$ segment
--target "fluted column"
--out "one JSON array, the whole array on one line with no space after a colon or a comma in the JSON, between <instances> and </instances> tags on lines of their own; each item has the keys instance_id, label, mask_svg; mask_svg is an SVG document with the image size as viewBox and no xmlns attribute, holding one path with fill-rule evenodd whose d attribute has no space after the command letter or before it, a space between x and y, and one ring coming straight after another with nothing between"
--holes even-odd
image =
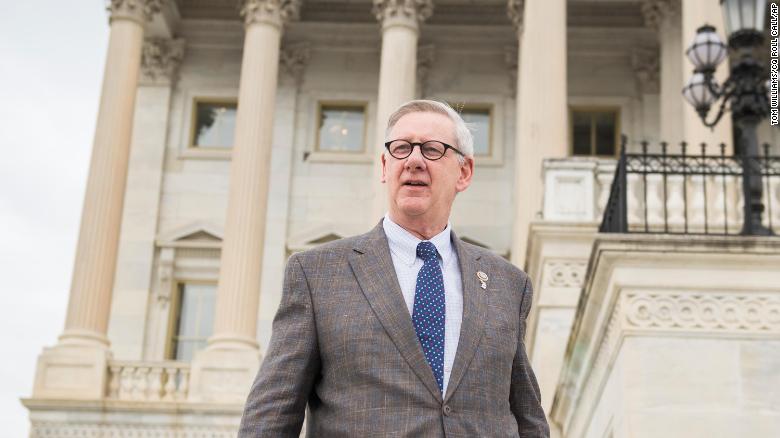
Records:
<instances>
[{"instance_id":1,"label":"fluted column","mask_svg":"<svg viewBox=\"0 0 780 438\"><path fill-rule=\"evenodd\" d=\"M395 109L405 102L415 98L416 80L417 48L420 24L433 13L433 0L373 0L373 11L382 28L382 44L378 92L376 134L373 146L376 150L372 182L374 189L374 202L369 222L373 225L385 212L387 208L386 190L381 181L381 163L378 156L384 151L385 131L388 118Z\"/></svg>"},{"instance_id":2,"label":"fluted column","mask_svg":"<svg viewBox=\"0 0 780 438\"><path fill-rule=\"evenodd\" d=\"M566 23L566 0L527 1L509 0L508 15L517 30L519 41L519 53L516 121L514 207L515 208L512 253L512 263L524 268L530 222L540 214L544 187L542 183L542 163L545 158L562 158L568 155L568 135Z\"/></svg>"},{"instance_id":3,"label":"fluted column","mask_svg":"<svg viewBox=\"0 0 780 438\"><path fill-rule=\"evenodd\" d=\"M681 15L682 51L680 55L683 59L682 66L684 81L688 81L693 73L693 65L685 56L685 51L693 41L698 28L706 24L714 25L722 41L726 42L725 29L723 15L720 7L716 7L716 2L708 0L682 0ZM708 154L719 154L719 149L715 146L724 142L727 146L725 153L729 154L733 152L732 123L731 117L726 116L712 129L708 128L703 124L694 108L682 99L682 93L678 92L678 99L684 102L683 109L684 130L685 140L694 145L705 143L709 145ZM729 61L727 57L719 66L715 73L715 78L720 84L724 83L729 73ZM711 110L710 119L714 116L715 110Z\"/></svg>"},{"instance_id":4,"label":"fluted column","mask_svg":"<svg viewBox=\"0 0 780 438\"><path fill-rule=\"evenodd\" d=\"M637 92L637 97L633 101L633 136L632 141L649 141L657 144L660 140L658 130L651 130L647 121L652 106L652 111L656 110L655 104L660 88L660 61L657 47L638 47L633 49L631 56L631 65L634 72Z\"/></svg>"},{"instance_id":5,"label":"fluted column","mask_svg":"<svg viewBox=\"0 0 780 438\"><path fill-rule=\"evenodd\" d=\"M245 22L245 35L240 78L236 126L231 162L230 181L225 233L222 246L213 335L209 338L207 348L197 353L192 361L189 400L199 402L242 403L260 364L260 353L256 339L268 197L269 177L282 28L286 22L297 18L301 0L241 0L240 10Z\"/></svg>"},{"instance_id":6,"label":"fluted column","mask_svg":"<svg viewBox=\"0 0 780 438\"><path fill-rule=\"evenodd\" d=\"M128 324L136 324L140 328L148 319L149 325L147 331L153 333L165 333L168 326L167 318L158 318L150 315L165 314L169 311L170 299L152 299L152 295L155 260L155 244L159 215L172 90L177 79L177 70L184 57L184 40L153 37L145 39L142 51L139 84L136 95L136 105L122 222L108 334L112 342L112 352L119 358L131 358L162 359L163 350L162 345L144 343L145 330L127 330ZM164 293L157 298L168 295Z\"/></svg>"},{"instance_id":7,"label":"fluted column","mask_svg":"<svg viewBox=\"0 0 780 438\"><path fill-rule=\"evenodd\" d=\"M646 25L657 31L660 49L660 81L659 104L660 138L670 143L669 153L680 153L680 142L685 141L694 146L702 142L713 144L726 143L731 151L731 122L729 117L724 117L715 129L711 130L703 125L694 109L685 102L682 96L682 89L693 71L693 66L685 56L685 51L692 41L698 27L705 24L715 25L724 40L722 12L716 3L708 0L642 0L641 9ZM723 62L715 75L721 83L727 75L727 62ZM709 149L713 153L718 153L719 149L713 146Z\"/></svg>"},{"instance_id":8,"label":"fluted column","mask_svg":"<svg viewBox=\"0 0 780 438\"><path fill-rule=\"evenodd\" d=\"M120 229L127 178L131 137L145 23L160 10L161 0L112 0L108 6L110 17L110 33L101 96L78 241L65 327L56 346L44 348L38 358L32 397L36 399L75 399L98 400L104 397L107 384L108 362L112 356L106 336L117 260Z\"/></svg>"},{"instance_id":9,"label":"fluted column","mask_svg":"<svg viewBox=\"0 0 780 438\"><path fill-rule=\"evenodd\" d=\"M65 327L60 339L61 343L109 345L106 336L115 271L120 227L128 166L128 160L145 22L160 9L161 0L113 0L109 3L110 19L110 35L92 155L83 210Z\"/></svg>"},{"instance_id":10,"label":"fluted column","mask_svg":"<svg viewBox=\"0 0 780 438\"><path fill-rule=\"evenodd\" d=\"M232 348L257 350L256 332L268 194L269 168L282 27L285 22L298 16L300 1L270 0L246 0L241 3L241 13L245 21L245 31L235 135L231 163L230 184L224 240L222 247L213 336L209 340L209 349Z\"/></svg>"},{"instance_id":11,"label":"fluted column","mask_svg":"<svg viewBox=\"0 0 780 438\"><path fill-rule=\"evenodd\" d=\"M659 43L660 84L659 95L659 109L660 139L670 143L670 148L676 148L684 138L683 108L684 102L681 92L684 85L683 66L683 45L680 21L680 5L678 0L644 0L641 5L641 10L646 26L656 31Z\"/></svg>"}]
</instances>

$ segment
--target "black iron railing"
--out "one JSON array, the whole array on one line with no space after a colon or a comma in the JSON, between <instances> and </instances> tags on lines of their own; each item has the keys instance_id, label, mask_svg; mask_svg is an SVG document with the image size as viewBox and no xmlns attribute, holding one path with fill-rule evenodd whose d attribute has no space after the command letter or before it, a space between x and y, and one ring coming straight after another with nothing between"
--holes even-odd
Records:
<instances>
[{"instance_id":1,"label":"black iron railing","mask_svg":"<svg viewBox=\"0 0 780 438\"><path fill-rule=\"evenodd\" d=\"M763 155L749 157L725 155L725 144L719 146L716 154L709 154L706 145L700 144L696 154L690 154L687 143L680 143L680 154L668 154L668 143L660 143L661 153L648 153L648 143L642 142L641 153L626 153L626 140L624 136L619 160L600 228L600 232L613 233L716 234L725 235L733 234L752 235L776 234L780 229L780 167L780 156L769 156L769 145L763 145Z\"/></svg>"}]
</instances>

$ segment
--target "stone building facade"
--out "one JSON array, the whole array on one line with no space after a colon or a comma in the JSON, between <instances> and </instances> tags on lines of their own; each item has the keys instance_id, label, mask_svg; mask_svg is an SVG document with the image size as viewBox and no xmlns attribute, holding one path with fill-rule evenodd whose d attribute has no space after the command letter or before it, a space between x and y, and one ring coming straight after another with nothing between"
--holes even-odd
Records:
<instances>
[{"instance_id":1,"label":"stone building facade","mask_svg":"<svg viewBox=\"0 0 780 438\"><path fill-rule=\"evenodd\" d=\"M501 254L528 271L537 288L526 340L555 437L768 436L780 429L780 387L780 271L780 242L777 238L602 235L596 232L609 197L622 133L629 153L669 140L672 154L679 143L733 146L731 122L726 119L713 130L706 129L680 92L692 69L683 52L702 23L724 26L716 0L112 0L107 3L111 31L100 106L66 324L58 343L41 352L32 396L23 400L30 412L32 437L83 436L181 437L234 436L246 394L270 338L271 322L280 301L283 266L290 253L369 230L385 212L378 163L387 115L402 102L420 97L450 101L473 125L478 143L473 187L458 196L451 220L460 237ZM780 181L769 181L765 199L780 206ZM766 124L760 127L760 138L776 146L778 133ZM766 217L780 224L780 207Z\"/></svg>"}]
</instances>

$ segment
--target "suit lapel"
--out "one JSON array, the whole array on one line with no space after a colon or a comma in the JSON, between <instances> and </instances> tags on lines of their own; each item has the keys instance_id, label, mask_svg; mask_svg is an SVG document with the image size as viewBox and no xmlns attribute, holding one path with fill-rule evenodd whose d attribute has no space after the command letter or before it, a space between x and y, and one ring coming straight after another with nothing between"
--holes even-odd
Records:
<instances>
[{"instance_id":1,"label":"suit lapel","mask_svg":"<svg viewBox=\"0 0 780 438\"><path fill-rule=\"evenodd\" d=\"M482 270L479 256L470 251L453 232L452 241L458 255L463 287L463 315L457 351L447 387L447 393L445 397L445 402L451 397L464 375L475 353L482 336L485 322L487 317L486 306L487 295L488 291L482 289L476 275L477 271Z\"/></svg>"},{"instance_id":2,"label":"suit lapel","mask_svg":"<svg viewBox=\"0 0 780 438\"><path fill-rule=\"evenodd\" d=\"M407 363L439 402L443 399L430 367L425 358L400 289L381 220L379 225L357 242L349 260L350 265L365 296L377 317Z\"/></svg>"}]
</instances>

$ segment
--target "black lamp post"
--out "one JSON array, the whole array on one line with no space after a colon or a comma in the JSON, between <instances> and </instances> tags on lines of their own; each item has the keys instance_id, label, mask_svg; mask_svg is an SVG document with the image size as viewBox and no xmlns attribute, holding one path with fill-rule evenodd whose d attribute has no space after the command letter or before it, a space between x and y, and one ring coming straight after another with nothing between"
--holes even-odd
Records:
<instances>
[{"instance_id":1,"label":"black lamp post","mask_svg":"<svg viewBox=\"0 0 780 438\"><path fill-rule=\"evenodd\" d=\"M773 235L772 231L761 224L763 212L761 174L757 136L757 126L763 118L768 116L769 108L763 67L753 55L752 50L763 45L763 32L767 0L720 0L728 36L728 45L735 53L729 78L721 86L714 80L714 73L719 63L726 59L727 47L720 39L712 26L706 25L699 28L692 44L686 51L686 55L695 67L693 75L682 91L684 97L696 110L705 126L712 128L719 122L729 104L734 121L740 129L739 141L743 171L744 225L741 233L747 235ZM706 119L710 109L719 99L721 103L715 118L709 123Z\"/></svg>"}]
</instances>

